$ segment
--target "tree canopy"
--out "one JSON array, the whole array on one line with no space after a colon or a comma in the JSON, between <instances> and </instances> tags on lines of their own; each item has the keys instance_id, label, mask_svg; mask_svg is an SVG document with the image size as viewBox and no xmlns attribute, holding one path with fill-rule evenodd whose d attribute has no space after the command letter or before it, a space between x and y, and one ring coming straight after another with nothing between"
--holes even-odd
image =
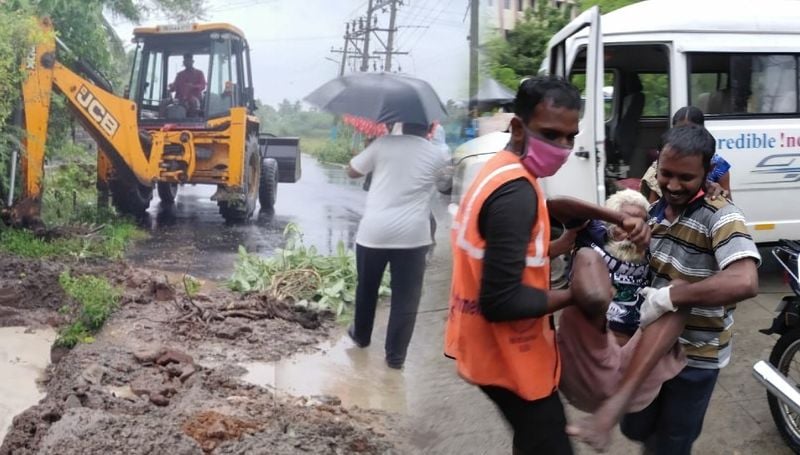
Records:
<instances>
[{"instance_id":1,"label":"tree canopy","mask_svg":"<svg viewBox=\"0 0 800 455\"><path fill-rule=\"evenodd\" d=\"M484 47L485 58L484 69L489 75L510 88L515 90L521 78L537 74L547 51L547 43L554 34L569 22L568 10L551 6L548 2L537 2L537 8L525 10L523 19L517 23L513 30L508 31L505 38L499 35L488 41ZM603 14L642 0L580 0L579 4L580 10L585 10L597 4Z\"/></svg>"}]
</instances>

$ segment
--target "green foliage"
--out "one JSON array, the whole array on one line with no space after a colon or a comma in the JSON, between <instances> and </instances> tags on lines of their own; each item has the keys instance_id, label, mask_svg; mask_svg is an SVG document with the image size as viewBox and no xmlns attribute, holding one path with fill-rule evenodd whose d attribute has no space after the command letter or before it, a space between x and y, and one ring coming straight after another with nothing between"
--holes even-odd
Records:
<instances>
[{"instance_id":1,"label":"green foliage","mask_svg":"<svg viewBox=\"0 0 800 455\"><path fill-rule=\"evenodd\" d=\"M27 230L13 229L7 229L0 231L0 251L20 256L37 258L60 257L79 259L102 257L113 259L119 259L133 240L141 238L144 234L133 225L123 221L118 221L101 227L99 231L89 235L74 235L50 239L40 237Z\"/></svg>"},{"instance_id":2,"label":"green foliage","mask_svg":"<svg viewBox=\"0 0 800 455\"><path fill-rule=\"evenodd\" d=\"M669 98L669 79L666 73L661 74L655 73L640 73L639 76L642 83L642 91L645 95L645 103L642 115L645 117L666 117L670 115Z\"/></svg>"},{"instance_id":3,"label":"green foliage","mask_svg":"<svg viewBox=\"0 0 800 455\"><path fill-rule=\"evenodd\" d=\"M74 321L59 332L55 345L71 348L81 342L92 342L92 335L101 329L106 320L117 306L121 297L121 291L113 287L105 278L88 275L72 277L68 269L59 276L59 283L66 294L75 301L78 305L74 313Z\"/></svg>"},{"instance_id":4,"label":"green foliage","mask_svg":"<svg viewBox=\"0 0 800 455\"><path fill-rule=\"evenodd\" d=\"M550 38L569 21L568 10L551 6L548 2L537 2L537 8L526 10L522 21L518 22L513 30L509 31L506 38L498 36L488 41L485 46L487 59L485 65L485 70L495 79L512 89L516 89L521 78L537 74L547 50L547 44Z\"/></svg>"},{"instance_id":5,"label":"green foliage","mask_svg":"<svg viewBox=\"0 0 800 455\"><path fill-rule=\"evenodd\" d=\"M361 136L356 134L351 127L345 125L341 125L338 129L339 133L335 139L323 138L310 138L301 140L302 147L303 151L314 156L321 162L335 164L347 164L354 155L354 152L360 151L363 146Z\"/></svg>"},{"instance_id":6,"label":"green foliage","mask_svg":"<svg viewBox=\"0 0 800 455\"><path fill-rule=\"evenodd\" d=\"M257 108L256 113L261 122L261 130L278 136L315 137L319 138L328 136L335 121L334 116L328 113L314 110L304 110L301 103L297 101L293 103L288 100L284 99L277 108L264 104L257 100L256 104Z\"/></svg>"},{"instance_id":7,"label":"green foliage","mask_svg":"<svg viewBox=\"0 0 800 455\"><path fill-rule=\"evenodd\" d=\"M183 276L183 281L184 289L186 293L189 297L194 297L199 291L203 284L196 278L188 274Z\"/></svg>"},{"instance_id":8,"label":"green foliage","mask_svg":"<svg viewBox=\"0 0 800 455\"><path fill-rule=\"evenodd\" d=\"M601 13L605 14L606 13L629 5L640 1L642 0L580 0L580 7L582 11L589 9L593 6L598 5L600 8Z\"/></svg>"},{"instance_id":9,"label":"green foliage","mask_svg":"<svg viewBox=\"0 0 800 455\"><path fill-rule=\"evenodd\" d=\"M354 304L357 281L355 254L340 241L333 255L327 256L319 254L314 246L305 247L299 228L293 224L288 224L284 233L286 244L285 248L277 250L272 258L263 259L249 253L240 245L234 272L228 284L231 289L241 293L288 289L297 289L297 292L282 293L297 304L316 309L326 309L332 311L338 316L342 315ZM296 280L304 279L307 285L309 276L319 277L312 287L296 281L279 280L288 276L296 276ZM385 275L380 291L381 296L389 295L388 275ZM287 272L302 271L309 273L292 275Z\"/></svg>"}]
</instances>

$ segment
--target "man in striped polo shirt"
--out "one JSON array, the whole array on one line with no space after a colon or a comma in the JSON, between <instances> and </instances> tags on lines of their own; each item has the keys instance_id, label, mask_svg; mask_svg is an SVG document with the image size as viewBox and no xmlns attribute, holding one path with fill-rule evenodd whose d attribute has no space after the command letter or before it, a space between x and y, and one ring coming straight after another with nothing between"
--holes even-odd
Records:
<instances>
[{"instance_id":1,"label":"man in striped polo shirt","mask_svg":"<svg viewBox=\"0 0 800 455\"><path fill-rule=\"evenodd\" d=\"M733 313L736 303L755 296L758 290L757 267L761 259L756 247L745 225L745 219L740 210L724 198L706 199L702 190L715 150L715 140L707 130L694 124L672 128L664 137L664 146L659 156L657 179L663 195L650 209L652 287L642 290L645 300L641 309L641 327L645 326L666 312L686 309L690 312L685 329L679 339L687 355L688 365L681 373L664 384L658 397L644 410L625 417L621 424L622 431L628 437L645 443L645 452L671 455L690 454L692 445L700 434L704 418L720 369L730 362ZM671 285L672 280L681 280L687 283Z\"/></svg>"}]
</instances>

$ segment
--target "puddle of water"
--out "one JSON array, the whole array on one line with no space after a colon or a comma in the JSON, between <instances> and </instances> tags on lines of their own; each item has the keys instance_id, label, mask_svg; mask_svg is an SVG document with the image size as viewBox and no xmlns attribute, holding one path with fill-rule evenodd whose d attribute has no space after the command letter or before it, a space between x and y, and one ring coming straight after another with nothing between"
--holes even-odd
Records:
<instances>
[{"instance_id":1,"label":"puddle of water","mask_svg":"<svg viewBox=\"0 0 800 455\"><path fill-rule=\"evenodd\" d=\"M51 329L28 330L24 327L7 327L0 329L0 442L4 438L15 416L39 401L45 394L40 391L36 382L49 363L51 346L57 334Z\"/></svg>"},{"instance_id":2,"label":"puddle of water","mask_svg":"<svg viewBox=\"0 0 800 455\"><path fill-rule=\"evenodd\" d=\"M405 383L403 372L388 368L385 364L382 346L383 337L373 337L374 344L366 349L356 348L347 336L343 336L333 343L326 343L321 346L322 351L311 354L300 354L275 362L263 362L247 363L240 365L249 371L242 377L245 381L296 396L315 396L324 395L338 397L344 406L355 406L401 413L407 413L407 400Z\"/></svg>"}]
</instances>

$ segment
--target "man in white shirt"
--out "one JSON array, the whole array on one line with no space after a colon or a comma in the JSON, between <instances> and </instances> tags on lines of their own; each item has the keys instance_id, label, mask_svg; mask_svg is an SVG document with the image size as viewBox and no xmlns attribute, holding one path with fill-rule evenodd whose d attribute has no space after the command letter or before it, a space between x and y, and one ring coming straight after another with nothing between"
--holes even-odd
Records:
<instances>
[{"instance_id":1,"label":"man in white shirt","mask_svg":"<svg viewBox=\"0 0 800 455\"><path fill-rule=\"evenodd\" d=\"M356 295L355 321L347 333L360 348L370 345L379 288L386 266L390 265L392 298L385 348L387 365L392 368L402 369L413 331L422 288L426 253L432 242L430 231L431 198L437 174L448 162L449 156L425 138L430 128L426 125L403 123L403 134L382 136L349 162L348 175L354 179L372 172L372 179L363 216L356 237L356 249L358 280Z\"/></svg>"}]
</instances>

